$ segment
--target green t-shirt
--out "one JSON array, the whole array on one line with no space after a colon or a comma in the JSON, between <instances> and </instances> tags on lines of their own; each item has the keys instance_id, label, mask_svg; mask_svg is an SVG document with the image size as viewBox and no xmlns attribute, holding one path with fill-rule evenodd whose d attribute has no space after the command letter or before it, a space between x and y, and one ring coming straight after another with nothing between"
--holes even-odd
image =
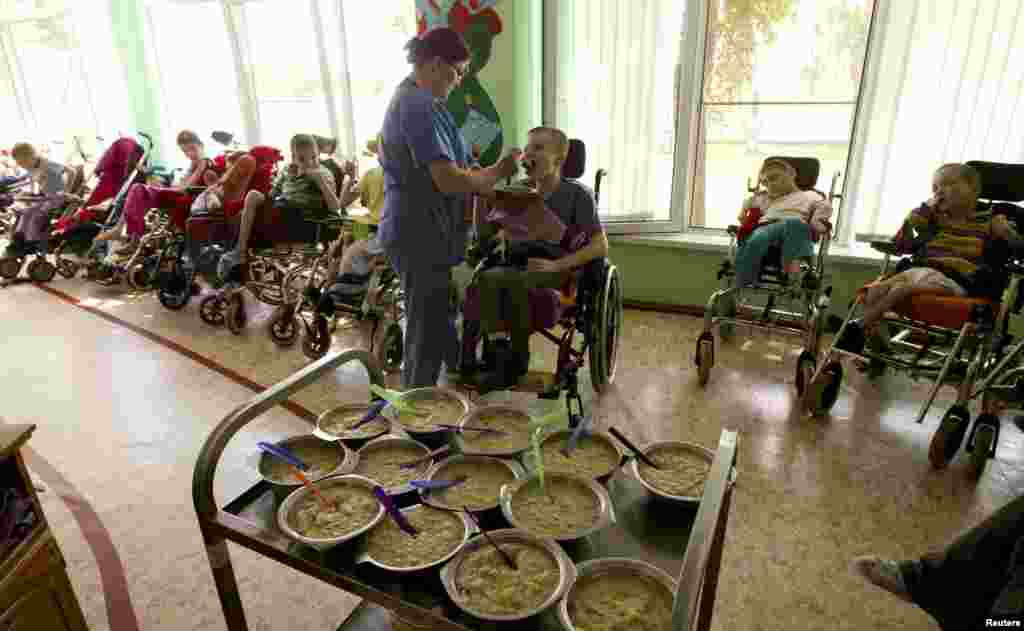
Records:
<instances>
[{"instance_id":1,"label":"green t-shirt","mask_svg":"<svg viewBox=\"0 0 1024 631\"><path fill-rule=\"evenodd\" d=\"M286 167L277 178L272 191L272 197L275 201L281 200L289 207L301 209L305 219L310 220L321 219L327 215L327 208L320 187L314 179L306 175L290 175ZM327 168L320 166L319 171L329 189L334 190L335 186L334 177Z\"/></svg>"}]
</instances>

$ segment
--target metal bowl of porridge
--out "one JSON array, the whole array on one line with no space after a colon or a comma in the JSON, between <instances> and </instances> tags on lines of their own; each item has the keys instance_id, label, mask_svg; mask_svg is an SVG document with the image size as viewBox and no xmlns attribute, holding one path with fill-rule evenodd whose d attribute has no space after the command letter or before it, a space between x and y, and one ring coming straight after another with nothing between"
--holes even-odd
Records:
<instances>
[{"instance_id":1,"label":"metal bowl of porridge","mask_svg":"<svg viewBox=\"0 0 1024 631\"><path fill-rule=\"evenodd\" d=\"M633 475L654 496L674 502L693 504L701 501L705 484L714 458L714 453L708 449L696 444L678 441L660 441L651 444L643 449L645 455L659 465L660 469L654 469L634 458L629 465Z\"/></svg>"},{"instance_id":2,"label":"metal bowl of porridge","mask_svg":"<svg viewBox=\"0 0 1024 631\"><path fill-rule=\"evenodd\" d=\"M407 493L413 490L409 482L416 479L423 479L433 462L428 460L411 469L403 469L398 465L420 459L430 454L430 449L422 444L412 439L389 435L378 438L365 444L357 451L358 461L352 473L375 480L391 494Z\"/></svg>"},{"instance_id":3,"label":"metal bowl of porridge","mask_svg":"<svg viewBox=\"0 0 1024 631\"><path fill-rule=\"evenodd\" d=\"M531 418L527 412L517 407L509 405L490 405L474 408L463 420L459 427L484 428L496 430L504 433L483 432L470 430L458 433L454 438L455 445L464 453L476 455L497 456L514 456L526 450L530 443L529 425Z\"/></svg>"},{"instance_id":4,"label":"metal bowl of porridge","mask_svg":"<svg viewBox=\"0 0 1024 631\"><path fill-rule=\"evenodd\" d=\"M348 474L356 467L357 455L340 442L329 443L311 435L290 437L274 444L285 447L311 468L303 472L310 480L314 481L330 476ZM288 464L269 454L261 452L257 466L260 477L272 486L276 498L280 501L297 488L302 486L302 482L295 477L292 469Z\"/></svg>"},{"instance_id":5,"label":"metal bowl of porridge","mask_svg":"<svg viewBox=\"0 0 1024 631\"><path fill-rule=\"evenodd\" d=\"M523 620L539 614L556 604L564 595L575 578L575 566L560 545L550 539L544 539L518 529L489 531L490 538L515 561L518 569L514 570L505 563L491 544L482 536L474 537L440 572L441 581L450 598L460 609L481 620L503 622Z\"/></svg>"},{"instance_id":6,"label":"metal bowl of porridge","mask_svg":"<svg viewBox=\"0 0 1024 631\"><path fill-rule=\"evenodd\" d=\"M573 451L567 456L561 453L571 435L571 430L559 430L548 435L542 440L541 450L545 471L574 474L604 481L608 479L620 465L622 458L622 453L617 442L607 432L591 432L581 437Z\"/></svg>"},{"instance_id":7,"label":"metal bowl of porridge","mask_svg":"<svg viewBox=\"0 0 1024 631\"><path fill-rule=\"evenodd\" d=\"M512 526L538 536L568 542L581 539L599 531L615 521L611 499L604 487L593 479L573 474L546 473L544 489L536 477L518 481L502 486L499 499L502 513Z\"/></svg>"},{"instance_id":8,"label":"metal bowl of porridge","mask_svg":"<svg viewBox=\"0 0 1024 631\"><path fill-rule=\"evenodd\" d=\"M319 438L330 441L344 440L349 443L361 444L387 434L390 430L390 421L382 414L373 420L353 430L348 429L359 423L369 409L372 404L346 404L335 407L323 413L318 417L314 434Z\"/></svg>"},{"instance_id":9,"label":"metal bowl of porridge","mask_svg":"<svg viewBox=\"0 0 1024 631\"><path fill-rule=\"evenodd\" d=\"M604 558L585 562L576 566L576 577L559 603L557 611L559 622L566 631L587 631L610 628L640 628L652 631L671 631L674 602L677 585L671 576L659 568L643 561L625 558Z\"/></svg>"},{"instance_id":10,"label":"metal bowl of porridge","mask_svg":"<svg viewBox=\"0 0 1024 631\"><path fill-rule=\"evenodd\" d=\"M420 490L422 501L440 508L460 510L467 505L472 511L487 511L498 507L501 487L520 478L522 474L520 468L512 462L487 456L456 455L445 459L433 465L428 471L425 479L453 479L459 476L466 476L467 480L458 486L439 491Z\"/></svg>"},{"instance_id":11,"label":"metal bowl of porridge","mask_svg":"<svg viewBox=\"0 0 1024 631\"><path fill-rule=\"evenodd\" d=\"M478 530L469 518L464 514L420 504L401 509L402 513L418 533L414 538L399 528L392 519L386 517L363 537L358 562L366 562L388 571L399 573L409 573L425 570L442 564L454 557Z\"/></svg>"},{"instance_id":12,"label":"metal bowl of porridge","mask_svg":"<svg viewBox=\"0 0 1024 631\"><path fill-rule=\"evenodd\" d=\"M277 526L291 539L323 551L355 538L377 525L385 515L385 510L373 493L375 482L362 476L346 475L323 479L313 485L327 500L335 502L335 510L329 510L322 505L322 501L305 486L289 494L277 509Z\"/></svg>"},{"instance_id":13,"label":"metal bowl of porridge","mask_svg":"<svg viewBox=\"0 0 1024 631\"><path fill-rule=\"evenodd\" d=\"M466 397L453 389L434 387L412 389L402 394L401 399L416 408L416 413L399 413L393 404L385 407L382 413L393 425L400 427L415 438L419 436L430 436L451 431L437 426L439 424L458 425L469 412L471 405Z\"/></svg>"}]
</instances>

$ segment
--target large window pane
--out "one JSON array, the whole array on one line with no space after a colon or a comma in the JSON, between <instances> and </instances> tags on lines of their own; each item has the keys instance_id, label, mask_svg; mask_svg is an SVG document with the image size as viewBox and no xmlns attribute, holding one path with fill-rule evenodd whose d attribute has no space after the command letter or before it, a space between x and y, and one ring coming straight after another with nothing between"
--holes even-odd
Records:
<instances>
[{"instance_id":1,"label":"large window pane","mask_svg":"<svg viewBox=\"0 0 1024 631\"><path fill-rule=\"evenodd\" d=\"M10 61L5 55L2 47L0 47L0 119L6 122L0 126L0 147L8 149L16 142L20 140L18 135L24 128L26 122L22 120L15 90L15 85L10 73L11 66ZM0 169L0 176L4 175Z\"/></svg>"},{"instance_id":2,"label":"large window pane","mask_svg":"<svg viewBox=\"0 0 1024 631\"><path fill-rule=\"evenodd\" d=\"M586 143L588 164L582 181L592 186L597 168L608 169L609 179L602 184L600 210L604 222L667 221L671 218L673 166L675 147L675 81L686 0L651 0L643 2L622 2L618 0L560 0L559 5L556 125Z\"/></svg>"},{"instance_id":3,"label":"large window pane","mask_svg":"<svg viewBox=\"0 0 1024 631\"><path fill-rule=\"evenodd\" d=\"M331 135L331 125L321 75L321 68L309 0L248 0L237 7L242 13L242 18L253 79L259 119L261 142L287 150L291 136L297 133L314 133L327 136Z\"/></svg>"},{"instance_id":4,"label":"large window pane","mask_svg":"<svg viewBox=\"0 0 1024 631\"><path fill-rule=\"evenodd\" d=\"M377 161L361 156L367 140L378 135L386 108L396 87L412 71L402 46L416 34L415 0L390 0L386 2L366 2L362 0L320 0L332 66L340 70L332 74L335 92L339 95L339 115L344 111L340 96L351 90L353 152L359 157L361 171L374 166ZM349 81L345 86L340 71L343 46L347 54ZM338 11L339 5L344 11L345 33L342 42L341 21Z\"/></svg>"},{"instance_id":5,"label":"large window pane","mask_svg":"<svg viewBox=\"0 0 1024 631\"><path fill-rule=\"evenodd\" d=\"M173 162L185 161L173 141L181 129L193 129L209 146L212 131L222 129L244 138L243 119L239 102L233 52L227 35L222 7L218 1L201 2L182 0L154 0L149 7L150 40L160 82L165 144L163 155Z\"/></svg>"},{"instance_id":6,"label":"large window pane","mask_svg":"<svg viewBox=\"0 0 1024 631\"><path fill-rule=\"evenodd\" d=\"M868 0L771 0L755 3L732 0L713 0L708 6L707 51L700 138L697 147L695 180L691 198L690 225L722 229L734 222L746 192L747 179L754 179L762 161L772 155L817 157L823 164L817 187L827 192L833 173L846 171L849 141L866 49L872 2Z\"/></svg>"}]
</instances>

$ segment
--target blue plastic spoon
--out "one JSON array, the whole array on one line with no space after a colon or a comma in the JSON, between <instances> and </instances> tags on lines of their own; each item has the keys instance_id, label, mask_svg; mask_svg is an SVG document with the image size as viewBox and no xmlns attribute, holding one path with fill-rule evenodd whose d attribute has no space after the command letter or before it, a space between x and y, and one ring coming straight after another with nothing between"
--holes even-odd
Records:
<instances>
[{"instance_id":1,"label":"blue plastic spoon","mask_svg":"<svg viewBox=\"0 0 1024 631\"><path fill-rule=\"evenodd\" d=\"M256 444L262 450L285 461L303 471L307 471L310 467L291 452L284 447L270 444L266 442L261 441Z\"/></svg>"}]
</instances>

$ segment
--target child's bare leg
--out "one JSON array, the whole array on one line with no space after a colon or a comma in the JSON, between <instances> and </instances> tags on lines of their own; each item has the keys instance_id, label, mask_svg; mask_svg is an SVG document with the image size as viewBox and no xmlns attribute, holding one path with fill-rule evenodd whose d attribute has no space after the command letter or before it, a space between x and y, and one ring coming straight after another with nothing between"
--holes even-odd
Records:
<instances>
[{"instance_id":1,"label":"child's bare leg","mask_svg":"<svg viewBox=\"0 0 1024 631\"><path fill-rule=\"evenodd\" d=\"M239 263L246 263L248 255L248 244L254 223L258 213L265 201L265 196L258 191L250 191L246 196L242 213L239 232L238 249Z\"/></svg>"},{"instance_id":2,"label":"child's bare leg","mask_svg":"<svg viewBox=\"0 0 1024 631\"><path fill-rule=\"evenodd\" d=\"M339 273L339 268L341 265L342 257L338 254L342 253L343 256L347 255L347 250L344 250L345 235L343 234L335 241L330 244L329 248L328 264L325 277L328 284L332 283Z\"/></svg>"}]
</instances>

